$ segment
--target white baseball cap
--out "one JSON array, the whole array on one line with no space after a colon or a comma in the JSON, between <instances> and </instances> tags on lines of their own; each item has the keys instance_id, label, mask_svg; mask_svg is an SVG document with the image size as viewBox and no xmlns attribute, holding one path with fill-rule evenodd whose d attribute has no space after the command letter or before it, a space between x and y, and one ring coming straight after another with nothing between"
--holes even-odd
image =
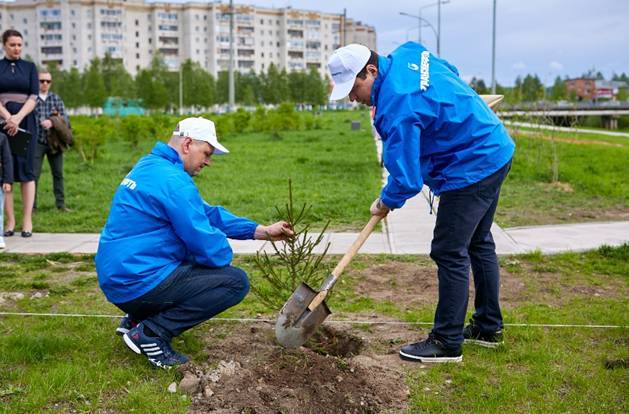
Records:
<instances>
[{"instance_id":1,"label":"white baseball cap","mask_svg":"<svg viewBox=\"0 0 629 414\"><path fill-rule=\"evenodd\" d=\"M334 51L328 61L328 66L334 85L330 98L332 100L338 100L347 96L353 87L357 75L366 65L371 55L370 49L363 45L357 44L350 44Z\"/></svg>"},{"instance_id":2,"label":"white baseball cap","mask_svg":"<svg viewBox=\"0 0 629 414\"><path fill-rule=\"evenodd\" d=\"M191 117L178 122L176 130L172 132L174 135L182 137L188 137L192 139L207 142L215 149L214 154L218 155L230 153L227 149L218 142L214 123L207 119L200 117Z\"/></svg>"}]
</instances>

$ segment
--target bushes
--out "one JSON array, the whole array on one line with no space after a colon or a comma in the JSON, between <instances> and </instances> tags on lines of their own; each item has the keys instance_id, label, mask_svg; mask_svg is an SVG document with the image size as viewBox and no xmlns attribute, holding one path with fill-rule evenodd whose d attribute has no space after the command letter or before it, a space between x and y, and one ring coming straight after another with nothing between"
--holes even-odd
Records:
<instances>
[{"instance_id":1,"label":"bushes","mask_svg":"<svg viewBox=\"0 0 629 414\"><path fill-rule=\"evenodd\" d=\"M262 106L258 106L253 113L248 112L241 108L233 113L218 115L209 114L205 116L215 122L218 136L235 133L252 132L272 132L275 136L281 131L285 131L302 129L309 130L322 128L320 117L308 112L299 113L295 111L293 103L286 102L279 105L278 109L267 110Z\"/></svg>"},{"instance_id":2,"label":"bushes","mask_svg":"<svg viewBox=\"0 0 629 414\"><path fill-rule=\"evenodd\" d=\"M107 140L111 139L113 130L112 121L108 118L101 117L96 119L85 118L78 122L73 119L73 128L75 143L77 149L84 163L93 164L95 160L99 158L102 146Z\"/></svg>"}]
</instances>

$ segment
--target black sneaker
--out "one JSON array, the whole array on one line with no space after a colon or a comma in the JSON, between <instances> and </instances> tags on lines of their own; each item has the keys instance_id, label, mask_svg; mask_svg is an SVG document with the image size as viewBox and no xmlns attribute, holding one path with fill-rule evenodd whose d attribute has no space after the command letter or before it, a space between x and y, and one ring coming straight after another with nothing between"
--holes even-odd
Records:
<instances>
[{"instance_id":1,"label":"black sneaker","mask_svg":"<svg viewBox=\"0 0 629 414\"><path fill-rule=\"evenodd\" d=\"M159 337L155 337L144 334L144 324L140 322L133 328L123 336L124 342L130 349L136 353L145 355L153 366L165 369L170 369L179 365L185 364L189 359L185 356L176 352L172 349L169 343Z\"/></svg>"},{"instance_id":2,"label":"black sneaker","mask_svg":"<svg viewBox=\"0 0 629 414\"><path fill-rule=\"evenodd\" d=\"M464 339L464 343L474 344L488 348L495 348L504 343L502 330L489 333L482 332L479 326L475 324L474 320L470 318L470 323L465 327L463 333Z\"/></svg>"},{"instance_id":3,"label":"black sneaker","mask_svg":"<svg viewBox=\"0 0 629 414\"><path fill-rule=\"evenodd\" d=\"M120 336L124 335L125 334L130 330L137 325L137 322L131 319L128 314L124 314L126 315L122 318L118 327L116 330L116 334Z\"/></svg>"},{"instance_id":4,"label":"black sneaker","mask_svg":"<svg viewBox=\"0 0 629 414\"><path fill-rule=\"evenodd\" d=\"M431 334L426 340L404 346L399 352L401 358L407 360L419 362L432 362L436 363L447 362L462 362L462 352L460 347L458 350L450 350L445 347L440 340L436 338Z\"/></svg>"}]
</instances>

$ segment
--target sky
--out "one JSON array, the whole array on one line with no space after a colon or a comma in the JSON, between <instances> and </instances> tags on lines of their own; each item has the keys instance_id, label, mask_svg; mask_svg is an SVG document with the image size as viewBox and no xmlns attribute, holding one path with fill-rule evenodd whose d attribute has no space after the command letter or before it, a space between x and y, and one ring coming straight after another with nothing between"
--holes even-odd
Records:
<instances>
[{"instance_id":1,"label":"sky","mask_svg":"<svg viewBox=\"0 0 629 414\"><path fill-rule=\"evenodd\" d=\"M511 86L518 75L537 74L544 84L552 84L556 76L578 77L593 67L609 78L614 73L629 73L629 0L497 0L496 27L496 79L499 84ZM489 85L491 81L492 33L492 16L493 0L451 0L441 6L441 56L457 67L462 77L468 81L473 77L482 78ZM340 13L346 8L348 17L374 26L376 30L378 54L388 54L406 40L418 40L417 19L400 15L399 11L417 15L421 6L435 4L438 0L345 0L243 0L234 3L280 8L288 6L301 9ZM429 27L423 27L422 42L436 54L435 36ZM422 9L422 16L437 28L437 6Z\"/></svg>"}]
</instances>

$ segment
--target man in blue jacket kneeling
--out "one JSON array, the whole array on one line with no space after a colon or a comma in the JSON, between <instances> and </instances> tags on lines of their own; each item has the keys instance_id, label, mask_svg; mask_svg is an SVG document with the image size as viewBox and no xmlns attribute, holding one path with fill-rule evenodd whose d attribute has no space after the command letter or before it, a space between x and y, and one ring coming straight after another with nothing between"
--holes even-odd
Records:
<instances>
[{"instance_id":1,"label":"man in blue jacket kneeling","mask_svg":"<svg viewBox=\"0 0 629 414\"><path fill-rule=\"evenodd\" d=\"M122 181L114 196L108 220L102 232L95 261L100 285L108 300L127 313L116 331L131 350L146 357L156 367L167 368L186 363L189 358L171 349L172 338L242 301L249 289L247 275L243 270L230 266L233 254L227 239L265 239L282 240L294 234L286 222L280 222L267 226L234 215L222 207L211 206L203 200L192 178L210 163L210 156L229 153L218 141L213 122L203 118L188 118L179 122L168 143L158 142L150 153L138 162Z\"/></svg>"},{"instance_id":2,"label":"man in blue jacket kneeling","mask_svg":"<svg viewBox=\"0 0 629 414\"><path fill-rule=\"evenodd\" d=\"M490 231L502 183L510 168L515 146L498 117L469 86L459 78L457 69L444 60L433 55L418 43L407 42L385 58L361 45L353 44L337 49L330 58L328 65L334 84L331 99L341 99L349 95L350 100L375 107L374 125L383 141L383 162L390 175L378 198L371 205L371 214L385 216L392 209L403 207L406 200L417 195L425 182L440 199L430 256L438 264L439 296L433 328L427 339L403 347L400 351L401 358L424 362L458 362L462 360L462 345L464 341L492 348L502 343L502 317L499 304L499 268L493 239ZM473 272L476 291L474 315L468 326L464 327L467 305L470 264Z\"/></svg>"}]
</instances>

